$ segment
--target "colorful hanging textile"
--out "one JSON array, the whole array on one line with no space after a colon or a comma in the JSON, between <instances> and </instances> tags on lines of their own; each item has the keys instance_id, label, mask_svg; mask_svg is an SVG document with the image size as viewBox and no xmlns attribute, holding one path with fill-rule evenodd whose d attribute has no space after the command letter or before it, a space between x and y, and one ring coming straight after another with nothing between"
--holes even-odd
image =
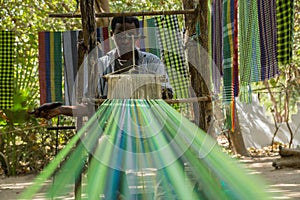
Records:
<instances>
[{"instance_id":1,"label":"colorful hanging textile","mask_svg":"<svg viewBox=\"0 0 300 200\"><path fill-rule=\"evenodd\" d=\"M102 52L99 52L98 56L100 57L104 55L111 50L110 40L109 27L98 27L97 30L97 41L101 44L101 48Z\"/></svg>"},{"instance_id":2,"label":"colorful hanging textile","mask_svg":"<svg viewBox=\"0 0 300 200\"><path fill-rule=\"evenodd\" d=\"M294 18L294 0L277 0L276 3L276 11L277 33L277 53L278 61L282 64L286 64L291 63L292 59L293 44L293 40Z\"/></svg>"},{"instance_id":3,"label":"colorful hanging textile","mask_svg":"<svg viewBox=\"0 0 300 200\"><path fill-rule=\"evenodd\" d=\"M78 64L78 47L77 49L78 41L78 37L79 31L67 31L63 33L63 45L64 65L64 91L65 105L71 105L75 103L76 103L76 95L73 89L76 83L75 80L76 80Z\"/></svg>"},{"instance_id":4,"label":"colorful hanging textile","mask_svg":"<svg viewBox=\"0 0 300 200\"><path fill-rule=\"evenodd\" d=\"M40 93L40 104L43 104L49 102L62 101L62 61L61 36L61 32L38 32L39 48L39 71Z\"/></svg>"},{"instance_id":5,"label":"colorful hanging textile","mask_svg":"<svg viewBox=\"0 0 300 200\"><path fill-rule=\"evenodd\" d=\"M261 81L267 80L273 77L278 74L277 55L277 38L276 33L277 35L276 22L276 1L258 1L258 15L259 27L261 55Z\"/></svg>"},{"instance_id":6,"label":"colorful hanging textile","mask_svg":"<svg viewBox=\"0 0 300 200\"><path fill-rule=\"evenodd\" d=\"M165 16L157 16L155 19L155 23L157 27L158 42L160 46L161 57L166 67L170 80L170 82L174 90L175 98L185 98L189 96L189 75L184 52L183 49L183 41L180 33L177 16L173 15L169 15Z\"/></svg>"},{"instance_id":7,"label":"colorful hanging textile","mask_svg":"<svg viewBox=\"0 0 300 200\"><path fill-rule=\"evenodd\" d=\"M140 41L140 47L142 51L145 51L153 54L159 57L160 57L160 47L158 43L157 29L156 28L155 23L155 19L153 18L149 18L147 19L142 20L144 21L140 21L140 32L143 37L142 38Z\"/></svg>"},{"instance_id":8,"label":"colorful hanging textile","mask_svg":"<svg viewBox=\"0 0 300 200\"><path fill-rule=\"evenodd\" d=\"M232 100L234 95L233 94L234 79L233 74L233 66L234 48L233 44L234 40L234 0L224 0L223 3L223 15L222 17L223 21L222 28L223 38L223 71L224 75L223 82L224 80L223 93L223 102L226 103L230 103Z\"/></svg>"},{"instance_id":9,"label":"colorful hanging textile","mask_svg":"<svg viewBox=\"0 0 300 200\"><path fill-rule=\"evenodd\" d=\"M76 98L84 96L84 88L87 84L88 77L87 79L88 72L87 67L84 63L80 66L78 66L78 48L77 48L79 37L80 31L67 31L63 33L63 50L64 58L65 62L64 63L65 93L65 105L73 105L77 103ZM97 49L98 57L104 56L107 52L111 50L111 42L109 38L109 27L100 27L96 29L97 39ZM80 75L78 74L80 71Z\"/></svg>"},{"instance_id":10,"label":"colorful hanging textile","mask_svg":"<svg viewBox=\"0 0 300 200\"><path fill-rule=\"evenodd\" d=\"M223 76L223 53L222 49L223 43L222 22L222 11L223 13L222 6L222 0L213 0L211 6L211 19L211 34L212 32L211 40L212 44L211 45L212 50L211 51L213 64L212 62L212 76L214 87L215 93L220 93L221 81L221 76Z\"/></svg>"},{"instance_id":11,"label":"colorful hanging textile","mask_svg":"<svg viewBox=\"0 0 300 200\"><path fill-rule=\"evenodd\" d=\"M144 21L146 20L142 19L144 20L139 21L139 25L140 25L139 31L141 36L140 41L139 39L136 43L137 47L139 47L141 51L145 51L144 52L146 51L146 46L145 42L146 44L145 38L146 40L146 35L145 35L147 32L147 25L144 25ZM148 44L147 45L148 47Z\"/></svg>"},{"instance_id":12,"label":"colorful hanging textile","mask_svg":"<svg viewBox=\"0 0 300 200\"><path fill-rule=\"evenodd\" d=\"M14 69L16 61L16 44L15 33L10 31L0 31L0 109L8 109L12 107L13 106L14 84Z\"/></svg>"},{"instance_id":13,"label":"colorful hanging textile","mask_svg":"<svg viewBox=\"0 0 300 200\"><path fill-rule=\"evenodd\" d=\"M224 82L223 89L223 101L224 105L228 111L226 115L227 120L225 121L229 124L226 125L229 129L234 130L235 125L234 124L234 108L235 110L234 103L235 105L234 99L235 95L234 94L235 87L238 87L238 85L235 85L236 81L235 76L235 68L234 64L237 65L236 60L234 62L236 50L236 44L234 44L236 37L235 23L236 18L235 0L223 0L223 12L222 16L223 22L223 31L222 29L223 37L223 84Z\"/></svg>"},{"instance_id":14,"label":"colorful hanging textile","mask_svg":"<svg viewBox=\"0 0 300 200\"><path fill-rule=\"evenodd\" d=\"M39 191L43 191L38 198L47 199L51 198L55 199L59 198L70 199L74 193L74 187L70 187L74 182L74 177L79 177L88 164L87 178L81 194L91 199L99 199L99 197L107 199L116 199L119 191L125 199L196 199L271 199L272 193L267 191L265 183L256 174L251 174L234 159L222 152L215 140L191 122L162 100L113 99L104 102L97 111L60 152L35 180L21 195L20 199L34 199ZM53 183L43 184L54 176Z\"/></svg>"},{"instance_id":15,"label":"colorful hanging textile","mask_svg":"<svg viewBox=\"0 0 300 200\"><path fill-rule=\"evenodd\" d=\"M245 1L239 1L239 31L240 35L239 39L240 55L240 97L241 101L246 102L251 102L250 83L253 81L260 81L261 68L260 59L261 54L260 49L260 37L259 32L258 17L257 0L247 0Z\"/></svg>"},{"instance_id":16,"label":"colorful hanging textile","mask_svg":"<svg viewBox=\"0 0 300 200\"><path fill-rule=\"evenodd\" d=\"M234 50L233 55L233 73L234 81L233 79L234 87L234 97L238 97L239 91L239 66L238 59L239 55L238 50L238 0L234 0L234 31L233 52Z\"/></svg>"}]
</instances>

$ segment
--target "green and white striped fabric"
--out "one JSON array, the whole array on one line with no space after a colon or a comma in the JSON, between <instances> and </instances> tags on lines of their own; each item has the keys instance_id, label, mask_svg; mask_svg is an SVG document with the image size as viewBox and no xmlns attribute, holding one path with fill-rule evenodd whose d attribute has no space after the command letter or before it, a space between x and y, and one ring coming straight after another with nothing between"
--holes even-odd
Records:
<instances>
[{"instance_id":1,"label":"green and white striped fabric","mask_svg":"<svg viewBox=\"0 0 300 200\"><path fill-rule=\"evenodd\" d=\"M189 93L188 89L189 87L189 75L184 52L183 47L183 41L180 33L177 16L173 15L168 15L164 16L156 16L155 21L158 33L158 39L161 53L161 57L166 67L170 80L170 82L173 88L176 98L184 98L188 97Z\"/></svg>"},{"instance_id":2,"label":"green and white striped fabric","mask_svg":"<svg viewBox=\"0 0 300 200\"><path fill-rule=\"evenodd\" d=\"M223 34L223 66L224 81L223 92L223 99L224 103L229 103L232 101L233 95L233 61L234 51L233 47L234 31L234 5L233 7L234 0L224 0L223 3L223 13L222 11L223 17L222 16L223 22L222 30Z\"/></svg>"},{"instance_id":3,"label":"green and white striped fabric","mask_svg":"<svg viewBox=\"0 0 300 200\"><path fill-rule=\"evenodd\" d=\"M278 62L283 64L287 64L291 62L292 58L293 35L294 19L294 0L277 0L276 3L276 9L277 37L277 53Z\"/></svg>"},{"instance_id":4,"label":"green and white striped fabric","mask_svg":"<svg viewBox=\"0 0 300 200\"><path fill-rule=\"evenodd\" d=\"M240 57L240 86L241 84L240 91L240 99L245 102L251 102L250 87L250 83L255 81L259 81L260 75L261 65L260 60L261 60L259 31L258 16L257 0L251 1L247 0L245 1L239 1L239 19L240 21L239 26L239 30L240 36L239 34Z\"/></svg>"},{"instance_id":5,"label":"green and white striped fabric","mask_svg":"<svg viewBox=\"0 0 300 200\"><path fill-rule=\"evenodd\" d=\"M14 83L14 68L16 60L16 50L15 33L10 31L0 31L0 109L8 109L12 107L13 105Z\"/></svg>"}]
</instances>

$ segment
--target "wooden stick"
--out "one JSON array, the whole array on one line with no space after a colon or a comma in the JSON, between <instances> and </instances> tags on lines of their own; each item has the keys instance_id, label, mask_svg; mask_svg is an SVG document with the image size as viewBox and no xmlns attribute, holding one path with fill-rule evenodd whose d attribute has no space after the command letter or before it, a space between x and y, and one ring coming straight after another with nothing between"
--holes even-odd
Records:
<instances>
[{"instance_id":1,"label":"wooden stick","mask_svg":"<svg viewBox=\"0 0 300 200\"><path fill-rule=\"evenodd\" d=\"M189 14L195 14L196 9L189 9L185 10L178 10L160 11L149 11L131 12L127 12L109 13L97 13L95 14L96 18L112 17L121 16L145 16L164 15L170 15ZM60 18L81 18L81 14L77 14L67 13L63 14L55 13L51 13L50 12L49 17Z\"/></svg>"},{"instance_id":2,"label":"wooden stick","mask_svg":"<svg viewBox=\"0 0 300 200\"><path fill-rule=\"evenodd\" d=\"M204 96L206 97L196 97L190 98L174 99L164 99L165 102L169 104L184 103L202 102L206 101L210 101L213 99L209 96Z\"/></svg>"},{"instance_id":3,"label":"wooden stick","mask_svg":"<svg viewBox=\"0 0 300 200\"><path fill-rule=\"evenodd\" d=\"M184 103L202 102L207 101L212 101L213 99L213 98L209 96L204 96L206 97L196 97L190 98L174 99L164 99L165 102L169 104ZM85 98L81 101L86 102L95 103L99 104L103 103L103 102L108 99L85 99Z\"/></svg>"}]
</instances>

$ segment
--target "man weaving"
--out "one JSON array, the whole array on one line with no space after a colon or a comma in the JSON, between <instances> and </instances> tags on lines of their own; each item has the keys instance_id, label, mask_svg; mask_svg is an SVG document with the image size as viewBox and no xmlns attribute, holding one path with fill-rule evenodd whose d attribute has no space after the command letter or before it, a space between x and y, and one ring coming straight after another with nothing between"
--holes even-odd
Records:
<instances>
[{"instance_id":1,"label":"man weaving","mask_svg":"<svg viewBox=\"0 0 300 200\"><path fill-rule=\"evenodd\" d=\"M141 74L146 75L151 74L160 75L165 77L166 82L161 83L162 93L162 98L164 99L173 97L171 86L168 81L168 77L163 64L158 57L150 53L140 51L139 49L135 47L135 42L139 37L139 20L135 17L114 17L111 22L112 36L116 48L112 50L102 57L98 59L97 68L97 74L95 82L96 86L96 94L92 94L93 97L104 99L108 97L108 84L107 79L105 76L113 74ZM48 119L61 114L72 116L84 116L90 114L88 104L83 104L72 106L62 106L61 104L53 103L47 103L36 109L35 113L36 117L42 117ZM105 199L115 199L130 198L128 188L126 181L122 181L125 185L120 184L120 186L116 187L108 183L115 179L114 177L124 180L126 176L124 172L111 168L108 171L109 176L112 180L108 181L107 188L104 193ZM162 198L166 197L167 190L170 190L168 193L172 193L170 187L166 188L161 186L164 182L167 186L166 179L162 176L158 176L157 184L158 190L156 195L156 199ZM88 92L88 86L84 89ZM102 138L109 138L109 136L105 136Z\"/></svg>"},{"instance_id":2,"label":"man weaving","mask_svg":"<svg viewBox=\"0 0 300 200\"><path fill-rule=\"evenodd\" d=\"M165 77L166 82L162 83L162 99L171 99L173 95L172 89L168 81L169 80L163 64L159 58L153 54L141 51L133 45L136 43L132 42L136 40L140 37L139 32L139 20L135 17L114 17L111 23L112 35L112 39L114 42L116 48L112 50L102 57L98 59L97 68L98 73L95 81L97 94L91 94L97 98L107 98L108 90L108 84L106 78L103 76L110 74L132 73L143 74L154 74L161 75ZM61 114L71 116L84 116L88 114L87 106L83 104L72 106L63 106L60 104L47 103L36 109L35 113L36 117L42 117L48 119ZM88 86L85 87L86 91Z\"/></svg>"}]
</instances>

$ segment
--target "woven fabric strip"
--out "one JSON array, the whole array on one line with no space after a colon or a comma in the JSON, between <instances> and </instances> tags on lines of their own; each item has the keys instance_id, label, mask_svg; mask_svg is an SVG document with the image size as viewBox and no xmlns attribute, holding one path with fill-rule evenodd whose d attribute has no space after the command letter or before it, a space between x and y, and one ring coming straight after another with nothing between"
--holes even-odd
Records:
<instances>
[{"instance_id":1,"label":"woven fabric strip","mask_svg":"<svg viewBox=\"0 0 300 200\"><path fill-rule=\"evenodd\" d=\"M224 0L223 3L223 22L222 26L223 28L222 32L223 34L223 65L224 75L223 80L224 84L223 89L223 101L224 103L228 103L232 101L233 97L233 64L234 48L233 44L234 34L234 0Z\"/></svg>"},{"instance_id":2,"label":"woven fabric strip","mask_svg":"<svg viewBox=\"0 0 300 200\"><path fill-rule=\"evenodd\" d=\"M251 100L250 89L250 85L251 81L258 81L260 76L261 65L260 60L261 53L260 52L260 41L258 21L258 17L257 0L248 0L244 1L239 1L239 36L240 58L240 92L239 96L242 102L250 102Z\"/></svg>"},{"instance_id":3,"label":"woven fabric strip","mask_svg":"<svg viewBox=\"0 0 300 200\"><path fill-rule=\"evenodd\" d=\"M62 101L62 61L61 36L61 32L39 32L38 37L39 35L39 70L40 92L40 104L43 104L49 102Z\"/></svg>"},{"instance_id":4,"label":"woven fabric strip","mask_svg":"<svg viewBox=\"0 0 300 200\"><path fill-rule=\"evenodd\" d=\"M104 52L105 53L109 52L111 49L111 47L109 37L110 37L109 34L109 28L107 27L102 27L101 30L102 28L102 32L103 36L100 37L103 37L103 41L102 44Z\"/></svg>"},{"instance_id":5,"label":"woven fabric strip","mask_svg":"<svg viewBox=\"0 0 300 200\"><path fill-rule=\"evenodd\" d=\"M144 29L147 29L147 26L144 26L147 24L143 23L146 21L142 20L140 22L139 20L140 27L139 31L142 37L141 39L137 41L137 45L140 49L142 51L146 51L145 40L143 37L145 37L145 33Z\"/></svg>"},{"instance_id":6,"label":"woven fabric strip","mask_svg":"<svg viewBox=\"0 0 300 200\"><path fill-rule=\"evenodd\" d=\"M76 98L75 91L73 91L76 81L75 83L76 78L78 65L78 51L77 47L78 37L78 31L67 31L63 33L63 45L64 65L64 91L65 105L73 105L74 102L75 104L75 96Z\"/></svg>"},{"instance_id":7,"label":"woven fabric strip","mask_svg":"<svg viewBox=\"0 0 300 200\"><path fill-rule=\"evenodd\" d=\"M222 0L214 0L212 3L211 9L212 17L211 21L212 25L211 24L212 34L212 42L211 46L212 50L211 51L213 63L212 66L212 76L214 85L214 89L216 93L220 93L221 82L220 77L223 76L223 57L222 52L223 54L222 47L223 43L222 22Z\"/></svg>"},{"instance_id":8,"label":"woven fabric strip","mask_svg":"<svg viewBox=\"0 0 300 200\"><path fill-rule=\"evenodd\" d=\"M184 98L188 97L189 91L188 93L189 85L189 76L183 49L183 43L182 38L180 35L178 20L175 15L169 16L156 16L155 21L157 28L158 41L160 46L161 57L166 67L170 80L170 82L173 88L174 92L176 98Z\"/></svg>"},{"instance_id":9,"label":"woven fabric strip","mask_svg":"<svg viewBox=\"0 0 300 200\"><path fill-rule=\"evenodd\" d=\"M258 1L258 9L259 27L261 55L261 80L267 80L274 76L278 74L277 55L277 44L276 13L276 0L270 1Z\"/></svg>"},{"instance_id":10,"label":"woven fabric strip","mask_svg":"<svg viewBox=\"0 0 300 200\"><path fill-rule=\"evenodd\" d=\"M277 45L278 61L282 64L287 64L291 62L292 60L293 37L294 19L294 0L277 0L276 2L276 6L277 38Z\"/></svg>"},{"instance_id":11,"label":"woven fabric strip","mask_svg":"<svg viewBox=\"0 0 300 200\"><path fill-rule=\"evenodd\" d=\"M15 33L10 31L0 31L0 109L8 109L12 107L13 106L14 84L14 69L16 61L16 42Z\"/></svg>"},{"instance_id":12,"label":"woven fabric strip","mask_svg":"<svg viewBox=\"0 0 300 200\"><path fill-rule=\"evenodd\" d=\"M144 20L143 27L143 31L145 38L141 40L144 41L145 47L145 51L153 54L159 57L161 56L160 53L160 47L158 41L157 29L155 23L155 19L153 18L147 18L149 19Z\"/></svg>"},{"instance_id":13,"label":"woven fabric strip","mask_svg":"<svg viewBox=\"0 0 300 200\"><path fill-rule=\"evenodd\" d=\"M76 103L76 96L84 96L84 90L80 91L77 89L86 87L86 85L88 78L88 72L87 65L83 64L82 66L78 66L78 50L77 46L79 38L79 31L67 31L63 33L63 50L65 62L64 74L65 80L65 105L71 105ZM98 57L101 57L111 50L111 44L109 36L109 27L99 27L96 31L97 37ZM79 72L78 67L81 67ZM76 94L79 93L81 94Z\"/></svg>"},{"instance_id":14,"label":"woven fabric strip","mask_svg":"<svg viewBox=\"0 0 300 200\"><path fill-rule=\"evenodd\" d=\"M260 65L260 48L258 21L257 0L248 0L244 1L239 1L239 14L240 24L239 28L240 32L239 42L240 50L240 76L241 86L245 86L249 85L251 81L251 77L259 77Z\"/></svg>"},{"instance_id":15,"label":"woven fabric strip","mask_svg":"<svg viewBox=\"0 0 300 200\"><path fill-rule=\"evenodd\" d=\"M98 57L102 57L103 56L110 51L112 47L111 42L109 35L109 27L98 27L97 30L97 37L98 47L100 47L98 53Z\"/></svg>"},{"instance_id":16,"label":"woven fabric strip","mask_svg":"<svg viewBox=\"0 0 300 200\"><path fill-rule=\"evenodd\" d=\"M238 59L239 55L238 50L238 0L234 0L234 41L233 43L234 47L233 63L233 67L234 73L233 71L234 81L234 97L238 97L239 91L239 72L238 68L239 66Z\"/></svg>"}]
</instances>

